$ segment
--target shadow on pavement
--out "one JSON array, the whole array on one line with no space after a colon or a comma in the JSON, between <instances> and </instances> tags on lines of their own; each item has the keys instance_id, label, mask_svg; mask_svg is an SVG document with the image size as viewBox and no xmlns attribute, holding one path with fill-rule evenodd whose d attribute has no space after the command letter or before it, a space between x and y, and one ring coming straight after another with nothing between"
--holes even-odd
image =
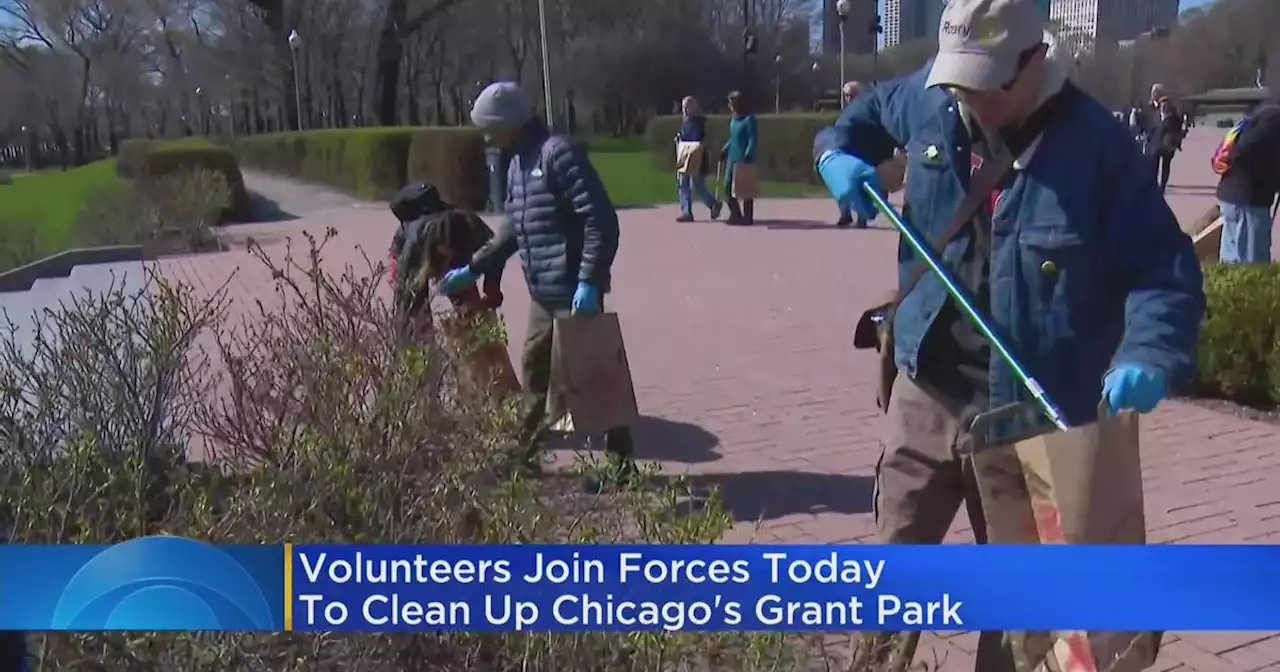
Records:
<instances>
[{"instance_id":1,"label":"shadow on pavement","mask_svg":"<svg viewBox=\"0 0 1280 672\"><path fill-rule=\"evenodd\" d=\"M1216 195L1217 185L1183 185L1172 183L1168 185L1168 190L1178 193L1183 193L1201 195Z\"/></svg>"},{"instance_id":2,"label":"shadow on pavement","mask_svg":"<svg viewBox=\"0 0 1280 672\"><path fill-rule=\"evenodd\" d=\"M718 460L723 456L717 451L720 441L716 435L697 425L649 416L642 416L632 429L637 455L640 459L691 464L704 463Z\"/></svg>"},{"instance_id":3,"label":"shadow on pavement","mask_svg":"<svg viewBox=\"0 0 1280 672\"><path fill-rule=\"evenodd\" d=\"M720 474L692 475L688 477L694 489L693 498L687 504L688 510L697 510L704 506L713 489L718 489L721 494L724 508L736 522L768 521L795 514L817 514L824 513L861 514L873 512L874 478L866 475L853 476L787 471L761 471Z\"/></svg>"},{"instance_id":4,"label":"shadow on pavement","mask_svg":"<svg viewBox=\"0 0 1280 672\"><path fill-rule=\"evenodd\" d=\"M282 209L277 202L257 192L249 191L249 197L250 203L249 216L245 221L233 222L242 224L253 223L272 223L296 220L297 216Z\"/></svg>"},{"instance_id":5,"label":"shadow on pavement","mask_svg":"<svg viewBox=\"0 0 1280 672\"><path fill-rule=\"evenodd\" d=\"M770 230L847 230L854 231L880 228L873 223L869 223L865 229L857 229L853 227L837 227L834 222L825 222L809 220L763 220L756 223Z\"/></svg>"}]
</instances>

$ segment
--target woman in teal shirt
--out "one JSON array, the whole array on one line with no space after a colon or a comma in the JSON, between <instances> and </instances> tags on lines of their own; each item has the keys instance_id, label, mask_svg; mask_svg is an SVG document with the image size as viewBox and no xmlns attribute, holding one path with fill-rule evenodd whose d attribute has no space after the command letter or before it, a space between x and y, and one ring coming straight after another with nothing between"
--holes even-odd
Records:
<instances>
[{"instance_id":1,"label":"woman in teal shirt","mask_svg":"<svg viewBox=\"0 0 1280 672\"><path fill-rule=\"evenodd\" d=\"M752 225L754 221L754 202L759 190L759 175L756 168L757 134L757 124L755 116L748 111L746 103L740 93L736 91L729 95L728 101L732 117L729 124L728 140L722 149L721 158L726 164L724 184L730 215L726 223L730 225Z\"/></svg>"}]
</instances>

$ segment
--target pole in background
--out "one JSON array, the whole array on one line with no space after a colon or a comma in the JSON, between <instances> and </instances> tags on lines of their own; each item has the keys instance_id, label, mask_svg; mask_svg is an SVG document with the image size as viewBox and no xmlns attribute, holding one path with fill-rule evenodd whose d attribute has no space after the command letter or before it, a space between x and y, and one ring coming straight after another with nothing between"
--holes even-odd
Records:
<instances>
[{"instance_id":1,"label":"pole in background","mask_svg":"<svg viewBox=\"0 0 1280 672\"><path fill-rule=\"evenodd\" d=\"M878 82L878 53L880 45L880 36L883 32L882 17L877 11L871 28L873 44L872 45L871 61L872 67L871 80L874 87ZM876 0L870 0L872 3Z\"/></svg>"},{"instance_id":2,"label":"pole in background","mask_svg":"<svg viewBox=\"0 0 1280 672\"><path fill-rule=\"evenodd\" d=\"M754 101L752 89L752 79L750 69L750 57L757 50L756 38L752 31L751 0L743 0L742 4L744 41L743 46L743 82L740 91L746 103L748 111L754 109Z\"/></svg>"},{"instance_id":3,"label":"pole in background","mask_svg":"<svg viewBox=\"0 0 1280 672\"><path fill-rule=\"evenodd\" d=\"M303 111L301 103L300 88L300 72L298 66L298 52L302 44L302 40L296 29L291 31L288 41L291 50L294 76L294 81L296 112L296 122L297 130L304 130L303 117Z\"/></svg>"},{"instance_id":4,"label":"pole in background","mask_svg":"<svg viewBox=\"0 0 1280 672\"><path fill-rule=\"evenodd\" d=\"M201 135L208 135L208 125L206 121L206 106L203 97L203 91L201 87L196 87L194 91L197 100L198 110L197 123L199 127Z\"/></svg>"},{"instance_id":5,"label":"pole in background","mask_svg":"<svg viewBox=\"0 0 1280 672\"><path fill-rule=\"evenodd\" d=\"M780 54L776 54L774 59L775 75L775 114L780 114L780 92L781 68L782 58Z\"/></svg>"},{"instance_id":6,"label":"pole in background","mask_svg":"<svg viewBox=\"0 0 1280 672\"><path fill-rule=\"evenodd\" d=\"M552 88L550 76L550 66L548 48L548 35L546 17L546 5L545 0L539 0L538 4L541 54L542 58L542 74L547 123L550 128L555 128L552 100Z\"/></svg>"}]
</instances>

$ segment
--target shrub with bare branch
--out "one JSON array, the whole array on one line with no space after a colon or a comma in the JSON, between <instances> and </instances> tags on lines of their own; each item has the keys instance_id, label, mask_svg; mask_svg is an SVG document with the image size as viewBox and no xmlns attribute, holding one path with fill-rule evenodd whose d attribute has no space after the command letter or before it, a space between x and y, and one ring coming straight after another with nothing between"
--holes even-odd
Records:
<instances>
[{"instance_id":1,"label":"shrub with bare branch","mask_svg":"<svg viewBox=\"0 0 1280 672\"><path fill-rule=\"evenodd\" d=\"M571 477L531 481L507 475L504 449L514 438L514 409L456 384L456 353L434 341L408 342L393 323L380 266L334 274L323 270L326 239L311 242L305 255L276 258L255 244L251 248L277 283L276 299L242 310L221 290L205 293L152 276L147 292L134 296L117 288L86 296L42 315L32 337L10 337L0 352L0 414L9 426L0 435L0 516L12 522L13 538L24 543L112 542L147 534L173 534L226 543L278 543L284 540L367 543L712 542L730 523L716 499L688 512L689 486L679 479L602 496L582 494ZM783 636L692 634L472 635L445 633L370 635L84 633L41 635L38 650L44 665L57 669L170 670L577 669L795 669L797 648Z\"/></svg>"}]
</instances>

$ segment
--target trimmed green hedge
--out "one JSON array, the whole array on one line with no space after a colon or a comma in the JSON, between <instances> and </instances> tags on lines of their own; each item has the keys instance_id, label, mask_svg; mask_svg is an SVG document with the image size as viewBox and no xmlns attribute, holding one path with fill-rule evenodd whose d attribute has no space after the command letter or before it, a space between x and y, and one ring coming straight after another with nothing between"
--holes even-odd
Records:
<instances>
[{"instance_id":1,"label":"trimmed green hedge","mask_svg":"<svg viewBox=\"0 0 1280 672\"><path fill-rule=\"evenodd\" d=\"M477 130L462 128L389 127L384 128L333 129L260 135L237 139L231 145L242 165L296 179L323 184L359 197L369 199L387 199L409 181L425 180L435 185L448 202L477 209L482 209L488 196L483 137Z\"/></svg>"},{"instance_id":2,"label":"trimmed green hedge","mask_svg":"<svg viewBox=\"0 0 1280 672\"><path fill-rule=\"evenodd\" d=\"M1207 310L1198 345L1197 396L1221 398L1252 406L1269 407L1280 405L1280 264L1210 264L1204 269Z\"/></svg>"},{"instance_id":3,"label":"trimmed green hedge","mask_svg":"<svg viewBox=\"0 0 1280 672\"><path fill-rule=\"evenodd\" d=\"M237 221L248 220L250 213L250 200L237 159L231 151L202 138L188 138L180 140L160 141L141 139L130 139L122 142L117 155L116 170L118 175L136 181L160 178L182 172L211 171L222 175L230 192L231 203L223 214L223 219Z\"/></svg>"},{"instance_id":4,"label":"trimmed green hedge","mask_svg":"<svg viewBox=\"0 0 1280 672\"><path fill-rule=\"evenodd\" d=\"M817 184L817 177L813 169L812 147L814 137L819 130L835 122L835 114L757 114L758 142L757 160L763 180L782 182ZM663 169L674 170L675 156L673 141L682 122L681 116L663 116L651 120L646 128L645 142L657 165ZM727 115L707 116L708 143L716 154L726 140L729 119Z\"/></svg>"}]
</instances>

